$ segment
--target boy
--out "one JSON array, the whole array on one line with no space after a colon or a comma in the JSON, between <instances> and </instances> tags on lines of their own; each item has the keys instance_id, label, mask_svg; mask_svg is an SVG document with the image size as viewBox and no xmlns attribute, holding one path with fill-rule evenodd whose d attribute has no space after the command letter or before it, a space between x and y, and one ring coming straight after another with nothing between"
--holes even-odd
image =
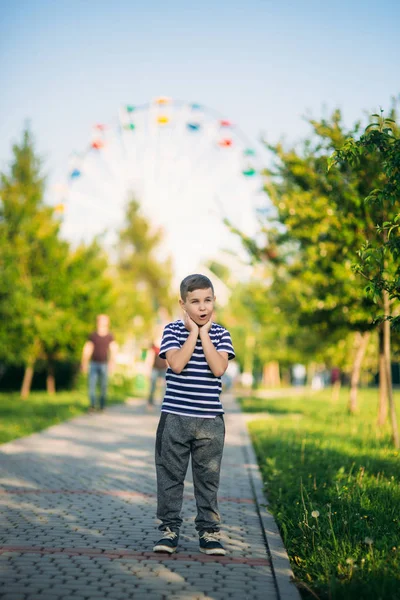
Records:
<instances>
[{"instance_id":1,"label":"boy","mask_svg":"<svg viewBox=\"0 0 400 600\"><path fill-rule=\"evenodd\" d=\"M192 458L193 479L197 510L195 525L199 535L200 551L207 554L222 555L227 554L219 539L220 517L218 510L217 497L225 432L224 413L219 397L221 392L221 378L228 365L228 360L235 356L229 331L212 322L215 298L213 286L210 280L203 275L196 274L185 277L180 286L180 304L184 312L184 318L167 325L164 330L159 357L167 359L166 388L156 439L156 451L157 491L158 501L157 516L161 521L159 528L164 534L152 549L156 552L175 552L178 544L184 483L190 454Z\"/></svg>"}]
</instances>

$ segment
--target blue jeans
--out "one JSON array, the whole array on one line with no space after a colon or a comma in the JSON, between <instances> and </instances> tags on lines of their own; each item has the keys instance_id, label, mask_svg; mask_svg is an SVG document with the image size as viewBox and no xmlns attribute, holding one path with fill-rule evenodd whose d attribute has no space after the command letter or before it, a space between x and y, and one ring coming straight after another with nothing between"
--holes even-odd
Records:
<instances>
[{"instance_id":1,"label":"blue jeans","mask_svg":"<svg viewBox=\"0 0 400 600\"><path fill-rule=\"evenodd\" d=\"M91 407L95 409L96 401L96 388L99 381L100 387L100 396L99 400L101 409L105 408L106 395L107 391L108 373L108 367L107 363L91 361L89 371L89 394Z\"/></svg>"},{"instance_id":2,"label":"blue jeans","mask_svg":"<svg viewBox=\"0 0 400 600\"><path fill-rule=\"evenodd\" d=\"M161 396L161 402L164 394L165 382L165 377L166 369L160 369L153 367L151 372L150 383L150 388L148 400L149 405L154 405L154 396L156 389L158 379L162 379L162 385L163 387Z\"/></svg>"}]
</instances>

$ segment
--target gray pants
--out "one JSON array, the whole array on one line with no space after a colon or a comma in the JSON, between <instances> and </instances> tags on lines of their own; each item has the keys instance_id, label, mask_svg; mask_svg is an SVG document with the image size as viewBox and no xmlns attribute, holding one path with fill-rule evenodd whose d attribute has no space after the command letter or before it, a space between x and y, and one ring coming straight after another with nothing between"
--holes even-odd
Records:
<instances>
[{"instance_id":1,"label":"gray pants","mask_svg":"<svg viewBox=\"0 0 400 600\"><path fill-rule=\"evenodd\" d=\"M204 418L190 417L167 413L162 413L157 431L155 457L157 477L157 516L162 522L158 529L163 530L167 527L178 532L182 522L181 513L183 498L184 483L190 455L192 459L192 466L194 489L197 508L197 515L195 521L196 529L200 534L206 530L219 531L220 521L220 515L218 511L217 494L219 485L221 461L223 451L225 432L224 420L222 415L212 418Z\"/></svg>"}]
</instances>

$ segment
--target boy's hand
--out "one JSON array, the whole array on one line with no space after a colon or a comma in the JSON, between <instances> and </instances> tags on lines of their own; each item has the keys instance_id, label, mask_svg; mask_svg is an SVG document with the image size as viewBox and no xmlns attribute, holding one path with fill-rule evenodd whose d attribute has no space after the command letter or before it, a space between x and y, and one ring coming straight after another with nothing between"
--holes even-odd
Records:
<instances>
[{"instance_id":1,"label":"boy's hand","mask_svg":"<svg viewBox=\"0 0 400 600\"><path fill-rule=\"evenodd\" d=\"M201 337L203 331L203 333L207 333L210 331L212 324L212 315L209 320L200 328L200 335Z\"/></svg>"},{"instance_id":2,"label":"boy's hand","mask_svg":"<svg viewBox=\"0 0 400 600\"><path fill-rule=\"evenodd\" d=\"M183 321L186 328L189 332L190 332L194 331L198 336L199 331L199 327L198 326L189 316L185 311L184 313L184 317Z\"/></svg>"}]
</instances>

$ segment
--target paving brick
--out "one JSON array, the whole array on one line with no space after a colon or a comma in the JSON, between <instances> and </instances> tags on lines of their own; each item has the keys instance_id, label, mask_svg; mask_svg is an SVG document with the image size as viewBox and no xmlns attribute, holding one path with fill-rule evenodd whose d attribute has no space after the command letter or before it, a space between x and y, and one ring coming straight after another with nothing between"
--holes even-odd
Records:
<instances>
[{"instance_id":1,"label":"paving brick","mask_svg":"<svg viewBox=\"0 0 400 600\"><path fill-rule=\"evenodd\" d=\"M58 600L59 596L54 593L49 594L41 592L40 592L36 594L34 593L30 593L29 596L29 600Z\"/></svg>"},{"instance_id":2,"label":"paving brick","mask_svg":"<svg viewBox=\"0 0 400 600\"><path fill-rule=\"evenodd\" d=\"M199 553L197 533L194 528L195 502L190 468L185 488L182 528L178 553L174 557L152 555L152 545L158 538L156 512L156 484L154 462L154 439L159 416L148 414L142 401L134 401L107 409L103 414L94 416L85 415L0 447L0 485L12 480L13 492L0 495L0 572L7 576L8 587L0 587L0 600L84 600L164 600L247 600L277 600L278 596L271 566L255 562L269 559L257 510L259 484L254 478L259 472L252 455L244 419L231 398L226 396L224 402L227 408L225 452L221 474L220 508L223 519L222 539L229 553L225 559L206 557ZM281 593L280 600L299 600L289 589L287 597ZM118 557L118 552L128 551L130 556ZM256 482L256 497L253 491Z\"/></svg>"}]
</instances>

